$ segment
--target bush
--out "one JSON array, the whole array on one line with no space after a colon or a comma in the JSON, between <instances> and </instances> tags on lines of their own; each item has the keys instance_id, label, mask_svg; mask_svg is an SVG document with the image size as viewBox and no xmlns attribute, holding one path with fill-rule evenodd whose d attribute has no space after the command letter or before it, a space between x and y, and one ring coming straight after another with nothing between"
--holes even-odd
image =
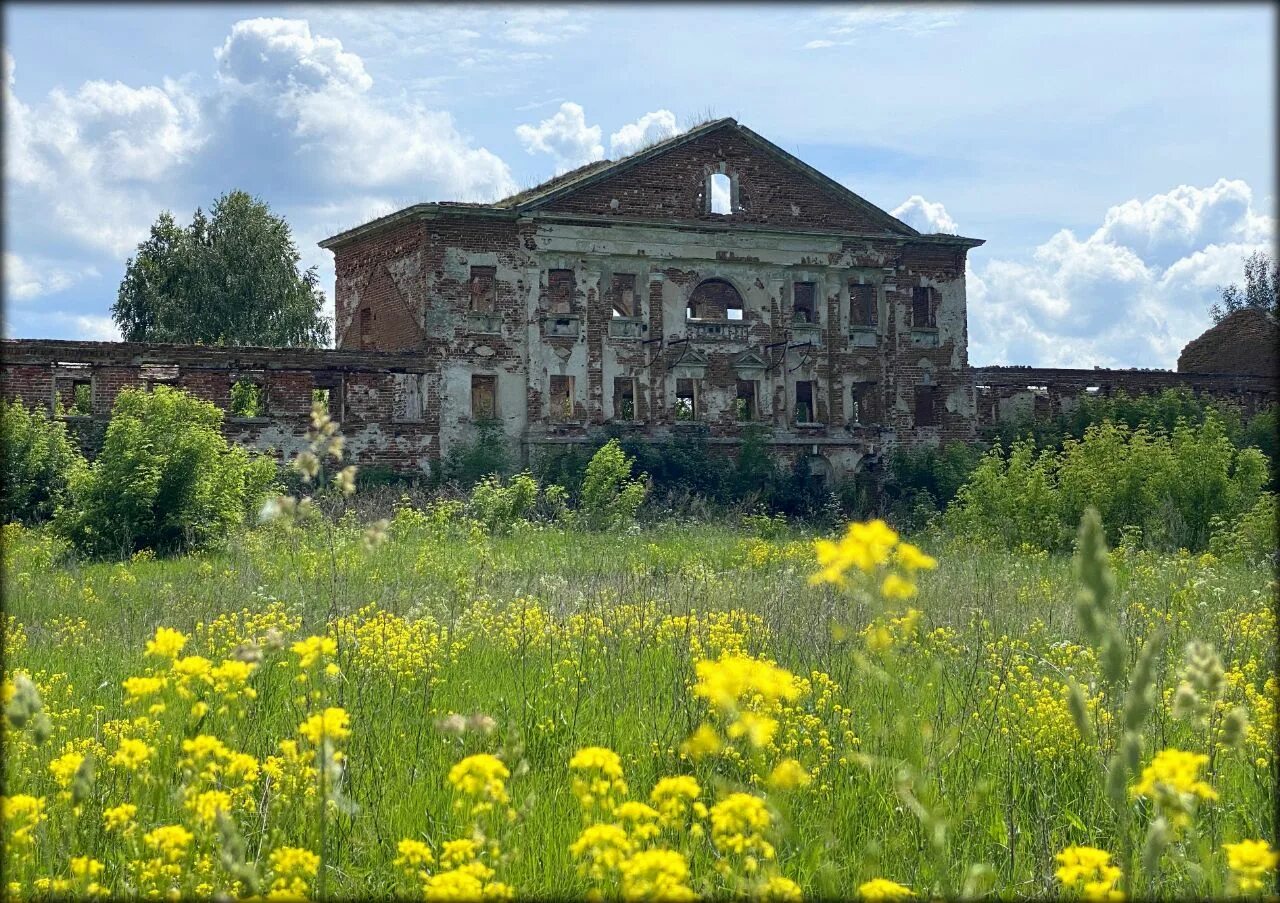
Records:
<instances>
[{"instance_id":1,"label":"bush","mask_svg":"<svg viewBox=\"0 0 1280 903\"><path fill-rule=\"evenodd\" d=\"M625 454L617 439L612 439L596 452L587 466L580 497L579 513L584 526L593 530L606 530L629 523L634 520L636 512L646 496L647 486L645 481L631 479L634 460Z\"/></svg>"},{"instance_id":2,"label":"bush","mask_svg":"<svg viewBox=\"0 0 1280 903\"><path fill-rule=\"evenodd\" d=\"M1210 551L1221 558L1249 561L1263 561L1269 558L1274 561L1279 554L1280 537L1277 525L1280 520L1280 499L1274 493L1266 492L1260 495L1254 506L1244 513L1233 526L1220 518L1215 519L1210 544Z\"/></svg>"},{"instance_id":3,"label":"bush","mask_svg":"<svg viewBox=\"0 0 1280 903\"><path fill-rule=\"evenodd\" d=\"M515 476L505 485L500 477L493 475L485 477L474 486L468 504L469 514L492 534L507 533L516 522L527 519L534 509L539 495L539 484L529 473L522 473Z\"/></svg>"},{"instance_id":4,"label":"bush","mask_svg":"<svg viewBox=\"0 0 1280 903\"><path fill-rule=\"evenodd\" d=\"M74 472L85 466L83 457L69 438L64 423L51 418L45 410L29 411L18 398L0 407L0 452L3 456L3 519L5 523L20 522L29 525L49 520L66 494Z\"/></svg>"},{"instance_id":5,"label":"bush","mask_svg":"<svg viewBox=\"0 0 1280 903\"><path fill-rule=\"evenodd\" d=\"M1085 508L1096 507L1108 529L1108 541L1115 544L1126 531L1139 530L1147 547L1201 549L1207 545L1214 517L1232 523L1255 504L1268 478L1266 457L1254 448L1237 449L1228 438L1223 421L1210 411L1199 426L1180 421L1168 436L1108 421L1089 427L1081 440L1068 439L1060 451L1052 448L1036 450L1033 440L1016 441L1006 460L998 446L982 459L946 514L950 525L970 535L989 534L1011 548L1025 541L1044 548L1066 548Z\"/></svg>"},{"instance_id":6,"label":"bush","mask_svg":"<svg viewBox=\"0 0 1280 903\"><path fill-rule=\"evenodd\" d=\"M208 545L243 523L275 477L275 462L229 444L219 431L223 415L216 406L170 387L158 386L151 392L138 389L123 389L117 397L103 447L93 464L78 471L71 482L69 503L59 509L54 523L60 533L81 551L91 555L128 555L144 547L162 553Z\"/></svg>"}]
</instances>

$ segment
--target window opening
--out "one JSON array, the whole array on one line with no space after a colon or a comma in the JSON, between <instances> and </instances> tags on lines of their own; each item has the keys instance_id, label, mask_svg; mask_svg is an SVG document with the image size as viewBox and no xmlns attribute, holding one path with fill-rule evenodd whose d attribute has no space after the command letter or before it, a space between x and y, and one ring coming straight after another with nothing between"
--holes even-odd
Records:
<instances>
[{"instance_id":1,"label":"window opening","mask_svg":"<svg viewBox=\"0 0 1280 903\"><path fill-rule=\"evenodd\" d=\"M550 415L552 420L562 422L574 419L574 377L570 376L552 375L550 379Z\"/></svg>"},{"instance_id":2,"label":"window opening","mask_svg":"<svg viewBox=\"0 0 1280 903\"><path fill-rule=\"evenodd\" d=\"M698 285L690 297L685 314L688 319L742 321L744 317L744 307L742 298L734 286L725 280L717 279L709 279Z\"/></svg>"},{"instance_id":3,"label":"window opening","mask_svg":"<svg viewBox=\"0 0 1280 903\"><path fill-rule=\"evenodd\" d=\"M738 379L737 384L737 395L735 403L736 419L740 421L753 421L758 419L757 399L758 395L757 388L757 381Z\"/></svg>"},{"instance_id":4,"label":"window opening","mask_svg":"<svg viewBox=\"0 0 1280 903\"><path fill-rule=\"evenodd\" d=\"M616 317L637 317L638 313L635 302L635 290L636 276L632 274L614 274L612 282L612 302L613 306L612 315Z\"/></svg>"},{"instance_id":5,"label":"window opening","mask_svg":"<svg viewBox=\"0 0 1280 903\"><path fill-rule=\"evenodd\" d=\"M810 324L817 322L815 301L816 285L812 282L795 282L793 286L793 322Z\"/></svg>"},{"instance_id":6,"label":"window opening","mask_svg":"<svg viewBox=\"0 0 1280 903\"><path fill-rule=\"evenodd\" d=\"M624 377L614 377L614 417L618 420L631 421L636 419L634 378Z\"/></svg>"},{"instance_id":7,"label":"window opening","mask_svg":"<svg viewBox=\"0 0 1280 903\"><path fill-rule=\"evenodd\" d=\"M812 423L816 421L813 403L813 381L797 381L795 385L795 422L800 423Z\"/></svg>"},{"instance_id":8,"label":"window opening","mask_svg":"<svg viewBox=\"0 0 1280 903\"><path fill-rule=\"evenodd\" d=\"M869 424L874 422L878 415L876 402L877 398L878 386L873 382L866 382L853 384L853 399L852 422L862 424Z\"/></svg>"},{"instance_id":9,"label":"window opening","mask_svg":"<svg viewBox=\"0 0 1280 903\"><path fill-rule=\"evenodd\" d=\"M709 206L710 212L715 215L732 215L733 211L732 196L732 181L729 175L722 173L716 173L709 176L708 180L707 189L710 201Z\"/></svg>"},{"instance_id":10,"label":"window opening","mask_svg":"<svg viewBox=\"0 0 1280 903\"><path fill-rule=\"evenodd\" d=\"M471 308L473 312L490 314L494 312L496 304L496 268L489 266L472 266L471 271L470 284Z\"/></svg>"},{"instance_id":11,"label":"window opening","mask_svg":"<svg viewBox=\"0 0 1280 903\"><path fill-rule=\"evenodd\" d=\"M496 376L490 375L471 375L471 408L473 420L490 420L497 418L496 393Z\"/></svg>"},{"instance_id":12,"label":"window opening","mask_svg":"<svg viewBox=\"0 0 1280 903\"><path fill-rule=\"evenodd\" d=\"M549 271L549 300L551 313L568 314L572 312L572 306L574 291L574 272L569 269L554 269Z\"/></svg>"},{"instance_id":13,"label":"window opening","mask_svg":"<svg viewBox=\"0 0 1280 903\"><path fill-rule=\"evenodd\" d=\"M914 287L913 291L912 324L914 328L936 328L936 290L930 287Z\"/></svg>"},{"instance_id":14,"label":"window opening","mask_svg":"<svg viewBox=\"0 0 1280 903\"><path fill-rule=\"evenodd\" d=\"M680 421L691 421L697 419L698 413L696 398L696 381L691 378L678 378L676 384L675 420Z\"/></svg>"},{"instance_id":15,"label":"window opening","mask_svg":"<svg viewBox=\"0 0 1280 903\"><path fill-rule=\"evenodd\" d=\"M265 416L265 394L263 385L248 378L240 378L233 383L230 390L230 413L234 416L251 418Z\"/></svg>"},{"instance_id":16,"label":"window opening","mask_svg":"<svg viewBox=\"0 0 1280 903\"><path fill-rule=\"evenodd\" d=\"M850 284L850 325L857 327L873 327L877 325L877 310L874 285Z\"/></svg>"},{"instance_id":17,"label":"window opening","mask_svg":"<svg viewBox=\"0 0 1280 903\"><path fill-rule=\"evenodd\" d=\"M938 408L937 399L938 395L936 386L917 386L915 392L915 426L936 426L938 422Z\"/></svg>"}]
</instances>

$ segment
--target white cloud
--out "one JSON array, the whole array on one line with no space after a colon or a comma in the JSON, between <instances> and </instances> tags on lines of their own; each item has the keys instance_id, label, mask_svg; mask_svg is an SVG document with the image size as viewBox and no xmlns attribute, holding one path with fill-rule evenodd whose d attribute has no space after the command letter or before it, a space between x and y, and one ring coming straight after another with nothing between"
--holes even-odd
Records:
<instances>
[{"instance_id":1,"label":"white cloud","mask_svg":"<svg viewBox=\"0 0 1280 903\"><path fill-rule=\"evenodd\" d=\"M23 301L63 291L85 278L99 276L98 271L94 267L75 268L42 258L28 258L6 250L4 258L5 296L9 300Z\"/></svg>"},{"instance_id":2,"label":"white cloud","mask_svg":"<svg viewBox=\"0 0 1280 903\"><path fill-rule=\"evenodd\" d=\"M98 315L70 315L69 319L73 324L79 338L90 341L117 342L121 340L121 334L117 325L111 317Z\"/></svg>"},{"instance_id":3,"label":"white cloud","mask_svg":"<svg viewBox=\"0 0 1280 903\"><path fill-rule=\"evenodd\" d=\"M345 51L340 40L312 35L308 21L299 19L258 18L236 22L222 45L213 53L219 64L219 75L245 85L268 85L277 89L297 89L316 91L338 88L361 92L368 90L373 83L358 55Z\"/></svg>"},{"instance_id":4,"label":"white cloud","mask_svg":"<svg viewBox=\"0 0 1280 903\"><path fill-rule=\"evenodd\" d=\"M804 45L804 49L821 49L836 46L848 46L858 42L859 37L878 30L904 32L911 36L919 36L934 31L955 26L966 11L964 7L957 5L912 4L908 5L870 4L849 8L826 10L819 15L818 27L831 37L811 40Z\"/></svg>"},{"instance_id":5,"label":"white cloud","mask_svg":"<svg viewBox=\"0 0 1280 903\"><path fill-rule=\"evenodd\" d=\"M553 9L508 8L503 11L504 25L500 35L508 41L526 46L540 46L561 41L584 30L584 26L579 20L580 13L576 10Z\"/></svg>"},{"instance_id":6,"label":"white cloud","mask_svg":"<svg viewBox=\"0 0 1280 903\"><path fill-rule=\"evenodd\" d=\"M1173 367L1180 349L1209 326L1208 308L1218 296L1218 286L1241 279L1243 256L1271 245L1275 222L1253 209L1252 191L1245 182L1222 180L1204 189L1183 185L1144 201L1132 200L1109 208L1100 227L1083 240L1064 229L1036 248L1028 261L993 260L968 275L972 334L971 360L977 363L1019 363L1046 366Z\"/></svg>"},{"instance_id":7,"label":"white cloud","mask_svg":"<svg viewBox=\"0 0 1280 903\"><path fill-rule=\"evenodd\" d=\"M913 196L891 211L891 215L901 220L924 234L937 233L945 233L958 234L959 228L947 212L943 204L928 201L919 194Z\"/></svg>"},{"instance_id":8,"label":"white cloud","mask_svg":"<svg viewBox=\"0 0 1280 903\"><path fill-rule=\"evenodd\" d=\"M551 155L556 161L558 174L604 157L604 150L601 140L602 132L599 125L587 126L583 109L578 103L564 102L557 113L537 125L521 124L514 130L521 143L529 154L542 153Z\"/></svg>"},{"instance_id":9,"label":"white cloud","mask_svg":"<svg viewBox=\"0 0 1280 903\"><path fill-rule=\"evenodd\" d=\"M634 122L626 124L610 135L610 146L612 157L616 159L633 153L647 146L679 134L684 130L678 126L674 113L665 109L646 113Z\"/></svg>"}]
</instances>

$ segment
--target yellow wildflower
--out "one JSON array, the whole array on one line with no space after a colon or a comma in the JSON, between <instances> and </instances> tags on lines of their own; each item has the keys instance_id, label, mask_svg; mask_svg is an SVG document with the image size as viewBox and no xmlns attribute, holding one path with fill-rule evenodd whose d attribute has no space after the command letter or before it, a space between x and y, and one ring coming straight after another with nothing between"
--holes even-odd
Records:
<instances>
[{"instance_id":1,"label":"yellow wildflower","mask_svg":"<svg viewBox=\"0 0 1280 903\"><path fill-rule=\"evenodd\" d=\"M145 654L162 658L175 659L187 642L187 637L179 631L164 627L158 627L152 640L147 641L145 648Z\"/></svg>"},{"instance_id":2,"label":"yellow wildflower","mask_svg":"<svg viewBox=\"0 0 1280 903\"><path fill-rule=\"evenodd\" d=\"M112 765L117 765L132 771L136 771L147 764L154 751L143 741L138 739L127 738L121 740L116 753L110 761Z\"/></svg>"},{"instance_id":3,"label":"yellow wildflower","mask_svg":"<svg viewBox=\"0 0 1280 903\"><path fill-rule=\"evenodd\" d=\"M16 849L33 842L32 833L46 818L45 809L46 799L25 794L17 794L12 796L0 797L0 808L2 808L6 838Z\"/></svg>"},{"instance_id":4,"label":"yellow wildflower","mask_svg":"<svg viewBox=\"0 0 1280 903\"><path fill-rule=\"evenodd\" d=\"M1272 849L1266 840L1245 840L1237 843L1223 843L1222 848L1226 852L1233 885L1238 892L1245 894L1260 892L1264 889L1263 878L1269 873L1274 871L1280 863L1280 853Z\"/></svg>"},{"instance_id":5,"label":"yellow wildflower","mask_svg":"<svg viewBox=\"0 0 1280 903\"><path fill-rule=\"evenodd\" d=\"M689 901L697 899L697 895L687 886L689 867L685 856L680 852L668 849L651 849L639 852L626 859L620 864L621 882L621 897L625 900L644 900Z\"/></svg>"},{"instance_id":6,"label":"yellow wildflower","mask_svg":"<svg viewBox=\"0 0 1280 903\"><path fill-rule=\"evenodd\" d=\"M134 820L137 810L137 806L129 803L123 803L113 807L105 809L103 813L104 828L109 831L127 832L134 827Z\"/></svg>"},{"instance_id":7,"label":"yellow wildflower","mask_svg":"<svg viewBox=\"0 0 1280 903\"><path fill-rule=\"evenodd\" d=\"M792 790L806 786L812 782L812 777L800 762L793 758L787 758L777 764L768 777L767 782L770 787L779 790Z\"/></svg>"},{"instance_id":8,"label":"yellow wildflower","mask_svg":"<svg viewBox=\"0 0 1280 903\"><path fill-rule=\"evenodd\" d=\"M909 887L884 878L876 878L859 885L857 892L859 898L869 901L889 901L912 898L913 894Z\"/></svg>"},{"instance_id":9,"label":"yellow wildflower","mask_svg":"<svg viewBox=\"0 0 1280 903\"><path fill-rule=\"evenodd\" d=\"M866 523L849 523L845 536L837 543L827 540L815 540L815 551L822 570L809 579L811 583L829 583L844 585L846 572L853 566L865 573L869 573L885 563L898 540L898 534L880 519Z\"/></svg>"},{"instance_id":10,"label":"yellow wildflower","mask_svg":"<svg viewBox=\"0 0 1280 903\"><path fill-rule=\"evenodd\" d=\"M299 732L314 745L320 745L322 738L340 742L350 736L349 717L343 708L336 707L329 707L321 714L313 715L299 727Z\"/></svg>"},{"instance_id":11,"label":"yellow wildflower","mask_svg":"<svg viewBox=\"0 0 1280 903\"><path fill-rule=\"evenodd\" d=\"M1113 901L1123 899L1123 894L1116 886L1122 875L1121 869L1111 863L1111 854L1103 850L1086 846L1071 846L1056 854L1055 858L1059 864L1054 876L1067 888L1073 889L1088 901Z\"/></svg>"}]
</instances>

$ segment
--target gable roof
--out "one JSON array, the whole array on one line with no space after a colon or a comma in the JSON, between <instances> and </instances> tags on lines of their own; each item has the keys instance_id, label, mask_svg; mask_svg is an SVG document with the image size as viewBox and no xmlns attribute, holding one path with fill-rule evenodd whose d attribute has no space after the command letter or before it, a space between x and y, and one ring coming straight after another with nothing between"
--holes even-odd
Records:
<instances>
[{"instance_id":1,"label":"gable roof","mask_svg":"<svg viewBox=\"0 0 1280 903\"><path fill-rule=\"evenodd\" d=\"M417 204L320 241L320 247L330 248L398 221L441 209L483 216L512 217L534 212L555 201L616 176L702 137L724 129L730 129L760 151L809 181L832 198L857 210L890 233L909 239L933 243L975 246L983 244L982 240L940 233L924 234L858 195L846 187L730 117L704 122L682 133L654 143L616 161L600 160L591 162L490 204L443 202Z\"/></svg>"},{"instance_id":2,"label":"gable roof","mask_svg":"<svg viewBox=\"0 0 1280 903\"><path fill-rule=\"evenodd\" d=\"M732 129L758 149L815 183L838 200L851 205L882 225L889 231L916 237L921 233L773 143L727 116L700 124L680 134L655 143L617 161L597 161L556 177L530 189L496 202L493 206L523 211L535 209L573 192L615 176L690 142L722 129Z\"/></svg>"}]
</instances>

